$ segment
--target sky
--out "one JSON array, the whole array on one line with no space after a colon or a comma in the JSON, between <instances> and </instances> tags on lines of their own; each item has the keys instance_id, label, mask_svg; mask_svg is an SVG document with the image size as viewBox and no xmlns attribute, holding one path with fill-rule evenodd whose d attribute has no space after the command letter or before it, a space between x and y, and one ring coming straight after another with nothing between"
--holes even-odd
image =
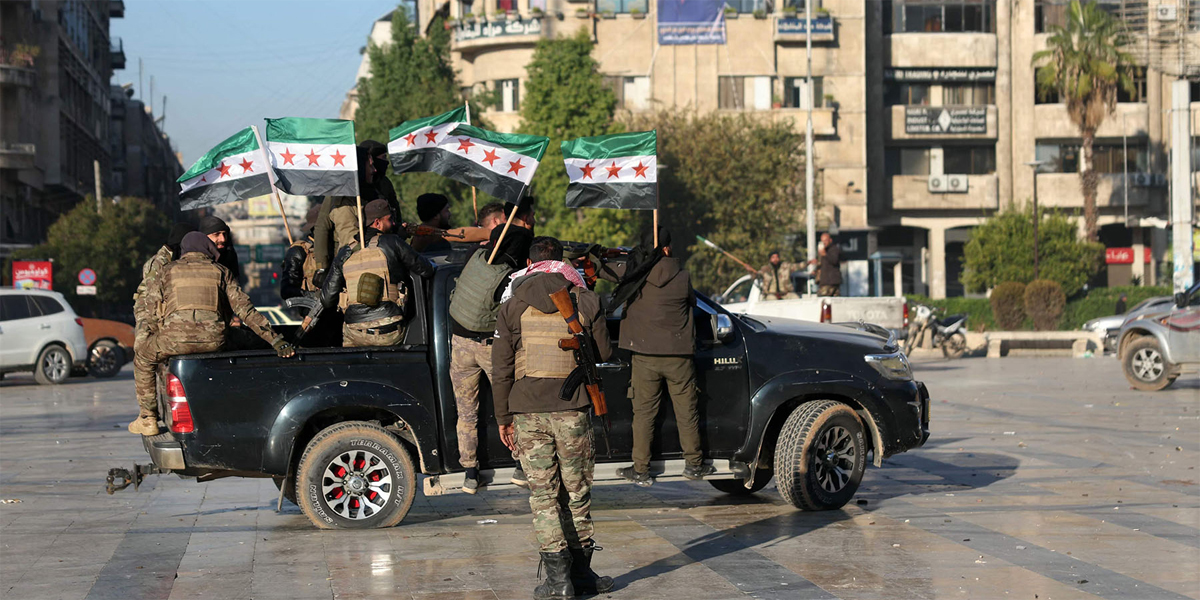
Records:
<instances>
[{"instance_id":1,"label":"sky","mask_svg":"<svg viewBox=\"0 0 1200 600\"><path fill-rule=\"evenodd\" d=\"M354 85L356 72L373 22L397 6L397 0L125 0L125 18L111 20L111 36L123 38L127 68L113 72L113 85L132 83L135 96L150 105L150 76L154 77L153 107L156 118L163 115L162 98L167 95L165 130L182 156L185 169L223 139L250 125L265 126L263 119L289 116L336 118L347 91ZM144 69L139 93L139 58Z\"/></svg>"}]
</instances>

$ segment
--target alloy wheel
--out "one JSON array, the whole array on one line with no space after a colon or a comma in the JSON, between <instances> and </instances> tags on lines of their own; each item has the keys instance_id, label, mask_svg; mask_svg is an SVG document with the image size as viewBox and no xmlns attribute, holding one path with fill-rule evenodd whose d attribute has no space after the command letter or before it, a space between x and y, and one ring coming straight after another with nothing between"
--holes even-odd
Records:
<instances>
[{"instance_id":1,"label":"alloy wheel","mask_svg":"<svg viewBox=\"0 0 1200 600\"><path fill-rule=\"evenodd\" d=\"M54 349L44 354L42 365L40 365L42 372L46 378L52 381L58 382L66 379L71 367L68 358L63 350Z\"/></svg>"},{"instance_id":2,"label":"alloy wheel","mask_svg":"<svg viewBox=\"0 0 1200 600\"><path fill-rule=\"evenodd\" d=\"M337 455L324 469L322 479L322 492L327 505L341 517L352 520L359 520L372 517L385 507L392 498L394 491L391 471L385 462L373 452L357 449Z\"/></svg>"},{"instance_id":3,"label":"alloy wheel","mask_svg":"<svg viewBox=\"0 0 1200 600\"><path fill-rule=\"evenodd\" d=\"M826 492L833 493L841 491L849 481L855 465L856 451L852 436L845 427L835 426L826 430L817 441L813 450L813 465L817 481Z\"/></svg>"},{"instance_id":4,"label":"alloy wheel","mask_svg":"<svg viewBox=\"0 0 1200 600\"><path fill-rule=\"evenodd\" d=\"M1140 348L1134 355L1132 361L1132 365L1134 373L1140 380L1151 382L1156 380L1162 375L1165 368L1163 358L1161 354L1157 349L1151 348Z\"/></svg>"},{"instance_id":5,"label":"alloy wheel","mask_svg":"<svg viewBox=\"0 0 1200 600\"><path fill-rule=\"evenodd\" d=\"M98 344L92 348L90 358L92 369L98 372L106 373L118 368L116 354L111 347L102 344Z\"/></svg>"}]
</instances>

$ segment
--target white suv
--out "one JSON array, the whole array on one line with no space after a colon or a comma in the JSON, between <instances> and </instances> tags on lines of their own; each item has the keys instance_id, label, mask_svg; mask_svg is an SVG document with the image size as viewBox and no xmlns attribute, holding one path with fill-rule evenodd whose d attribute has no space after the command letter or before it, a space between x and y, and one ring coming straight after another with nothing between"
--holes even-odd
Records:
<instances>
[{"instance_id":1,"label":"white suv","mask_svg":"<svg viewBox=\"0 0 1200 600\"><path fill-rule=\"evenodd\" d=\"M0 288L0 375L11 372L32 371L37 382L41 384L58 384L64 382L75 368L86 368L89 357L82 322L60 293L50 291L15 288Z\"/></svg>"}]
</instances>

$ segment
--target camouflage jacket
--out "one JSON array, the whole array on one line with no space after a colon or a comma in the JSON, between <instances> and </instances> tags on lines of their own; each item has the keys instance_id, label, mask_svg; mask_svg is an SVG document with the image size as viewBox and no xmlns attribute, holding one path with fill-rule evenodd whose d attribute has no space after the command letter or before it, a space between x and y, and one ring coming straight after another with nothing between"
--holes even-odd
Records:
<instances>
[{"instance_id":1,"label":"camouflage jacket","mask_svg":"<svg viewBox=\"0 0 1200 600\"><path fill-rule=\"evenodd\" d=\"M148 287L156 284L157 280L162 269L173 260L173 252L168 246L164 245L143 264L143 277L134 295L134 314L137 329L157 327L157 321L155 312L148 308L144 299Z\"/></svg>"},{"instance_id":2,"label":"camouflage jacket","mask_svg":"<svg viewBox=\"0 0 1200 600\"><path fill-rule=\"evenodd\" d=\"M201 253L187 253L161 270L153 282L148 285L144 298L147 308L155 317L159 334L176 341L197 343L223 340L229 319L235 315L257 335L269 343L276 341L279 337L273 330L266 318L257 311L230 271ZM220 272L218 296L219 308L216 313L202 310L181 310L169 315L163 314L172 285L172 271L176 264L207 262Z\"/></svg>"},{"instance_id":3,"label":"camouflage jacket","mask_svg":"<svg viewBox=\"0 0 1200 600\"><path fill-rule=\"evenodd\" d=\"M791 276L793 271L803 270L804 266L802 263L793 263L781 262L776 271L769 262L759 272L762 282L762 295L772 294L777 297L794 292Z\"/></svg>"}]
</instances>

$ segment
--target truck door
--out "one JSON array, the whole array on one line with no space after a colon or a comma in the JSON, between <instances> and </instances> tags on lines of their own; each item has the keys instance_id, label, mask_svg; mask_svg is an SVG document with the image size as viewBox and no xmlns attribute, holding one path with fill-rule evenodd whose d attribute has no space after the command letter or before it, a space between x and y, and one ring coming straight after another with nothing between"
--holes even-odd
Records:
<instances>
[{"instance_id":1,"label":"truck door","mask_svg":"<svg viewBox=\"0 0 1200 600\"><path fill-rule=\"evenodd\" d=\"M1200 362L1200 285L1195 285L1186 295L1187 302L1185 307L1173 306L1168 322L1168 343L1170 347L1172 360L1177 363L1191 363Z\"/></svg>"}]
</instances>

